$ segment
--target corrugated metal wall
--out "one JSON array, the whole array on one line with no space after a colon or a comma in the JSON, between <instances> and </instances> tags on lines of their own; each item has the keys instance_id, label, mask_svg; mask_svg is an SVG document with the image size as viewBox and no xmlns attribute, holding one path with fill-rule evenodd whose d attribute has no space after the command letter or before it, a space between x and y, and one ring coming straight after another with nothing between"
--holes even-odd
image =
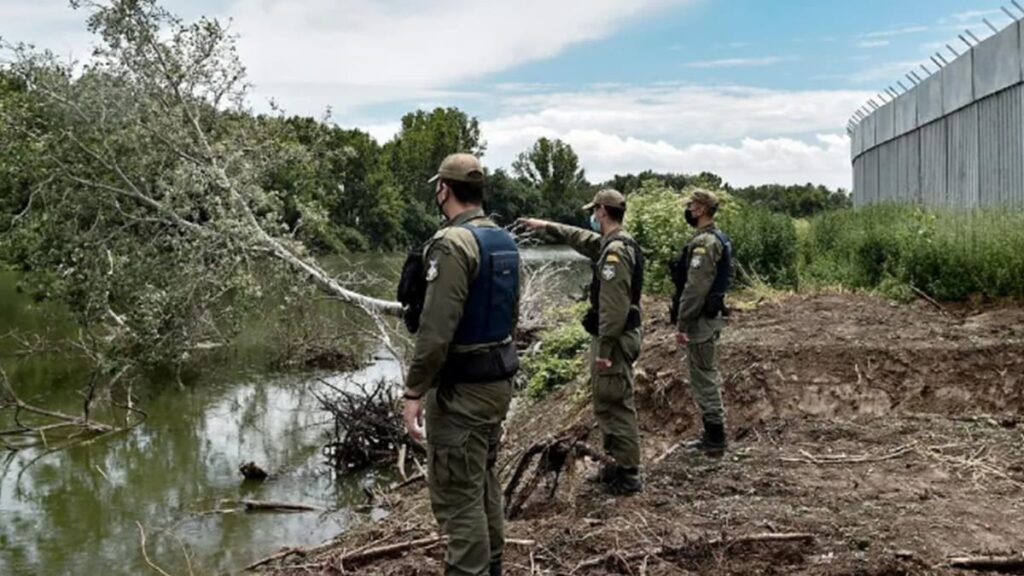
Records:
<instances>
[{"instance_id":1,"label":"corrugated metal wall","mask_svg":"<svg viewBox=\"0 0 1024 576\"><path fill-rule=\"evenodd\" d=\"M978 193L979 189L979 160L978 105L971 105L952 114L947 118L948 126L947 204L953 207L975 208L979 205Z\"/></svg>"},{"instance_id":2,"label":"corrugated metal wall","mask_svg":"<svg viewBox=\"0 0 1024 576\"><path fill-rule=\"evenodd\" d=\"M972 208L982 206L1010 205L1024 208L1024 73L1024 24L1015 23L977 45L893 103L887 104L854 126L852 151L855 205L891 200L941 206Z\"/></svg>"},{"instance_id":3,"label":"corrugated metal wall","mask_svg":"<svg viewBox=\"0 0 1024 576\"><path fill-rule=\"evenodd\" d=\"M920 163L922 194L922 202L929 205L943 205L947 203L947 181L946 176L947 152L946 121L944 118L926 125L920 129L921 141L921 154Z\"/></svg>"}]
</instances>

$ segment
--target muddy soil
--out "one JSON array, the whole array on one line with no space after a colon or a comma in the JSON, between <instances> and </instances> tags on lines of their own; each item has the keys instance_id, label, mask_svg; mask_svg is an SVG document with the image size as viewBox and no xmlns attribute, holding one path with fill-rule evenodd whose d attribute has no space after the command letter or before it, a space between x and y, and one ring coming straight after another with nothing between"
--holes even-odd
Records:
<instances>
[{"instance_id":1,"label":"muddy soil","mask_svg":"<svg viewBox=\"0 0 1024 576\"><path fill-rule=\"evenodd\" d=\"M968 574L947 566L949 556L1024 552L1024 307L991 305L983 311L941 310L923 302L903 306L865 295L829 294L789 297L734 315L720 345L720 364L728 413L730 449L722 459L710 459L677 446L700 429L689 389L684 356L666 322L651 318L637 369L637 400L645 452L645 492L630 498L611 498L581 479L594 464L581 465L561 477L551 499L547 489L538 489L519 518L507 523L508 538L533 541L507 547L505 574L796 574L823 575ZM436 531L421 483L391 495L396 510L388 519L346 536L332 552L291 561L302 568L279 566L283 573L440 574L442 545L358 565L337 562L342 555L369 543L389 544L429 535ZM506 474L526 446L573 426L593 427L584 383L576 383L532 406L520 406L507 425L503 470ZM761 533L807 533L811 542L729 543L734 538ZM600 564L580 569L580 563L609 554ZM589 443L601 445L594 429ZM647 308L660 313L662 303Z\"/></svg>"}]
</instances>

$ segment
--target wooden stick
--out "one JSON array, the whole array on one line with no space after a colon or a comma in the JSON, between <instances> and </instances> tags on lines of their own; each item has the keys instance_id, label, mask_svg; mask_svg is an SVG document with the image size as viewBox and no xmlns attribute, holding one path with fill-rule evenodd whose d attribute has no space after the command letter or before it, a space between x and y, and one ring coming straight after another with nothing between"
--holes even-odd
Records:
<instances>
[{"instance_id":1,"label":"wooden stick","mask_svg":"<svg viewBox=\"0 0 1024 576\"><path fill-rule=\"evenodd\" d=\"M433 536L424 538L371 548L346 554L338 558L339 563L370 560L403 552L422 547L432 546L446 541L446 538L441 536Z\"/></svg>"},{"instance_id":2,"label":"wooden stick","mask_svg":"<svg viewBox=\"0 0 1024 576\"><path fill-rule=\"evenodd\" d=\"M613 551L581 562L574 568L573 573L585 568L594 568L602 565L612 560L620 560L624 562L637 561L649 556L655 556L659 557L677 554L686 549L703 546L729 546L742 543L763 542L806 542L813 541L814 535L805 533L763 533L741 536L729 539L719 538L703 541L696 541L692 543L678 546L662 546L652 549L647 549L626 553L618 551Z\"/></svg>"},{"instance_id":3,"label":"wooden stick","mask_svg":"<svg viewBox=\"0 0 1024 576\"><path fill-rule=\"evenodd\" d=\"M949 559L949 566L953 568L957 568L984 571L1018 571L1024 568L1024 555L1015 555L1011 556L987 556L965 557L954 557Z\"/></svg>"},{"instance_id":4,"label":"wooden stick","mask_svg":"<svg viewBox=\"0 0 1024 576\"><path fill-rule=\"evenodd\" d=\"M267 501L249 500L240 501L248 511L273 511L302 512L321 511L324 509L314 506L305 504Z\"/></svg>"},{"instance_id":5,"label":"wooden stick","mask_svg":"<svg viewBox=\"0 0 1024 576\"><path fill-rule=\"evenodd\" d=\"M163 576L170 576L168 573L156 565L149 559L146 547L146 538L144 529L140 522L137 521L136 523L140 533L140 546L142 555L145 562L155 571Z\"/></svg>"},{"instance_id":6,"label":"wooden stick","mask_svg":"<svg viewBox=\"0 0 1024 576\"><path fill-rule=\"evenodd\" d=\"M926 293L922 290L912 285L909 285L912 291L927 302L933 306L944 316L948 316L947 311L939 303Z\"/></svg>"},{"instance_id":7,"label":"wooden stick","mask_svg":"<svg viewBox=\"0 0 1024 576\"><path fill-rule=\"evenodd\" d=\"M779 459L784 462L811 463L816 465L839 464L850 464L876 462L888 460L900 457L910 452L916 444L916 442L899 447L888 453L880 456L862 455L813 455L803 450L799 451L804 458L783 457Z\"/></svg>"}]
</instances>

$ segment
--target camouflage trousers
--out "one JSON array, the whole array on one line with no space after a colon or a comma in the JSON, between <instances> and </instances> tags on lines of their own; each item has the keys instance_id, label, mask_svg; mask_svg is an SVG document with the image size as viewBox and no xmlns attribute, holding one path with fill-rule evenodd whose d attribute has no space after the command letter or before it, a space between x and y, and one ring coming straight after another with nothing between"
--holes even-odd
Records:
<instances>
[{"instance_id":1,"label":"camouflage trousers","mask_svg":"<svg viewBox=\"0 0 1024 576\"><path fill-rule=\"evenodd\" d=\"M481 384L459 384L428 392L426 399L426 422L428 453L428 487L432 510L443 534L448 537L443 569L446 576L478 576L488 574L491 564L500 564L504 545L504 507L500 484L494 469L498 454L502 423L507 413L512 393L512 382L506 381Z\"/></svg>"},{"instance_id":2,"label":"camouflage trousers","mask_svg":"<svg viewBox=\"0 0 1024 576\"><path fill-rule=\"evenodd\" d=\"M724 424L724 409L716 353L717 342L721 332L716 330L708 339L698 342L691 341L687 346L690 378L690 389L701 413L704 422L714 424Z\"/></svg>"},{"instance_id":3,"label":"camouflage trousers","mask_svg":"<svg viewBox=\"0 0 1024 576\"><path fill-rule=\"evenodd\" d=\"M589 357L591 368L591 379L593 410L603 437L603 449L623 468L638 468L641 462L639 429L634 400L634 374L632 364L639 355L641 338L639 330L634 330L626 333L614 349L612 356L612 367L606 370L598 370L595 363L598 346L596 338L592 342Z\"/></svg>"}]
</instances>

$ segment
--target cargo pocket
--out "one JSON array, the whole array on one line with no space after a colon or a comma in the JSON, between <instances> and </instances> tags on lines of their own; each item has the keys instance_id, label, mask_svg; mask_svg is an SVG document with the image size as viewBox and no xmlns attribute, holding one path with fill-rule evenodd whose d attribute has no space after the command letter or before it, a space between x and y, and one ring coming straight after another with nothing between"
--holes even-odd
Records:
<instances>
[{"instance_id":1,"label":"cargo pocket","mask_svg":"<svg viewBox=\"0 0 1024 576\"><path fill-rule=\"evenodd\" d=\"M709 341L698 344L692 345L690 352L693 356L695 366L702 370L711 370L714 366L715 345L713 341Z\"/></svg>"},{"instance_id":2,"label":"cargo pocket","mask_svg":"<svg viewBox=\"0 0 1024 576\"><path fill-rule=\"evenodd\" d=\"M468 457L466 447L470 432L467 430L447 429L432 433L428 438L430 449L429 453L428 472L431 478L431 483L438 487L452 486L461 482L465 482L468 475Z\"/></svg>"},{"instance_id":3,"label":"cargo pocket","mask_svg":"<svg viewBox=\"0 0 1024 576\"><path fill-rule=\"evenodd\" d=\"M641 349L641 342L642 338L639 331L626 333L620 340L623 356L627 364L632 365L638 359Z\"/></svg>"}]
</instances>

